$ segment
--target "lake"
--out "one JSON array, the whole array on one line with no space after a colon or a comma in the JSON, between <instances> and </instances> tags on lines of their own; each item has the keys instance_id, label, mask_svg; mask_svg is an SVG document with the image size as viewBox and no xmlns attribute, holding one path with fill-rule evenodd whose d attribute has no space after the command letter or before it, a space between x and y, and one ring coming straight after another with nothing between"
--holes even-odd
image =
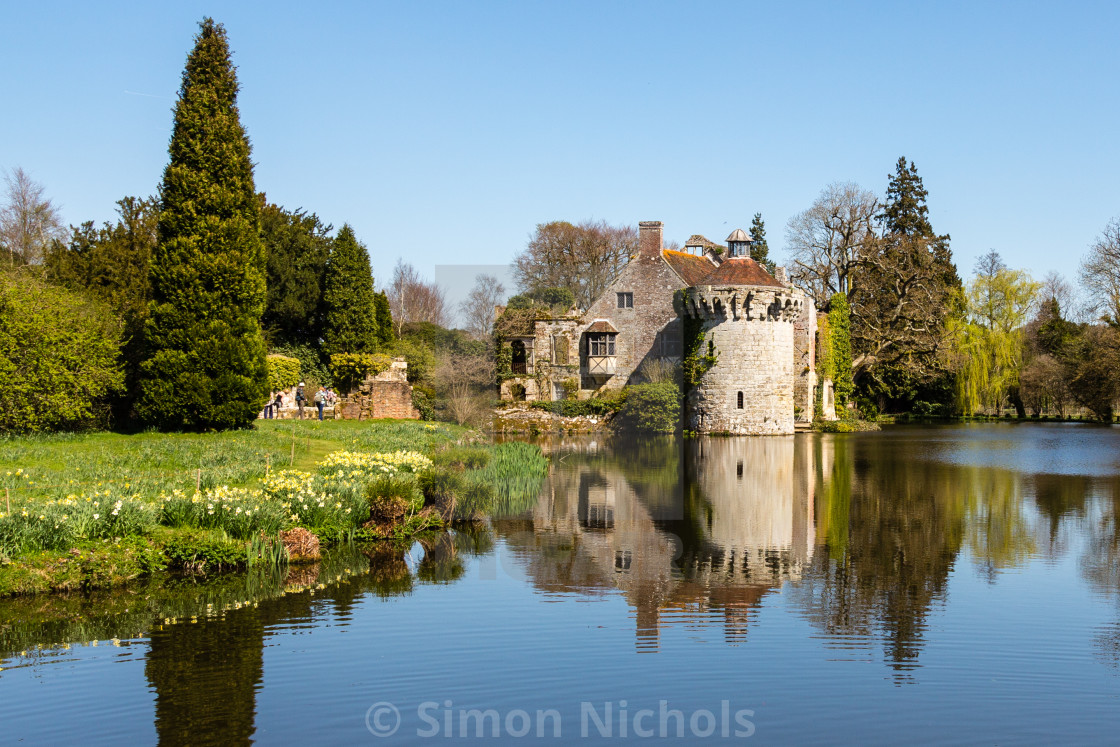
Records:
<instances>
[{"instance_id":1,"label":"lake","mask_svg":"<svg viewBox=\"0 0 1120 747\"><path fill-rule=\"evenodd\" d=\"M769 743L1115 743L1120 720L1120 428L1049 424L959 426L894 426L875 433L738 438L543 441L553 466L536 500L468 530L434 535L407 548L341 549L317 566L295 568L286 579L255 575L141 585L122 592L0 601L0 743L417 743L478 738L499 743L541 740L556 744L718 740Z\"/></svg>"}]
</instances>

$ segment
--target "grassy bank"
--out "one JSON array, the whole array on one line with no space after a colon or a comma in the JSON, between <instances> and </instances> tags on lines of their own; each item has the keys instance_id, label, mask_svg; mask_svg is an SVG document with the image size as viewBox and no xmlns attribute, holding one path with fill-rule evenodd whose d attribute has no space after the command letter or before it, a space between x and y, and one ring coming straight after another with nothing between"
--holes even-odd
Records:
<instances>
[{"instance_id":1,"label":"grassy bank","mask_svg":"<svg viewBox=\"0 0 1120 747\"><path fill-rule=\"evenodd\" d=\"M279 546L280 532L302 527L325 541L391 538L486 515L496 505L533 500L548 463L535 447L472 445L478 434L452 426L411 421L279 421L258 421L257 429L221 434L92 434L11 439L0 442L0 594L99 588L116 585L167 568L196 572L241 567L257 562L286 563L287 550Z\"/></svg>"}]
</instances>

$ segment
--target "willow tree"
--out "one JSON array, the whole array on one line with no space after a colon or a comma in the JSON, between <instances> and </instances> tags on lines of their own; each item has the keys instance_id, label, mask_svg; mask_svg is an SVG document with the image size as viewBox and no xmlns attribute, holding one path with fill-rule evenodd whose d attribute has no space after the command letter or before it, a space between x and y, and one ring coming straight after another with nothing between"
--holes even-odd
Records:
<instances>
[{"instance_id":1,"label":"willow tree","mask_svg":"<svg viewBox=\"0 0 1120 747\"><path fill-rule=\"evenodd\" d=\"M260 320L265 304L265 253L260 233L260 203L255 191L249 141L240 122L236 101L238 85L224 27L208 17L202 21L182 77L169 150L170 161L163 174L157 244L150 263L151 299L144 329L144 358L141 364L136 412L141 420L164 429L221 429L245 426L254 419L268 397L268 378Z\"/></svg>"},{"instance_id":2,"label":"willow tree","mask_svg":"<svg viewBox=\"0 0 1120 747\"><path fill-rule=\"evenodd\" d=\"M982 408L1000 413L1008 396L1021 417L1026 414L1018 391L1024 344L1024 329L1040 285L1032 280L1026 272L1008 269L995 251L991 251L979 261L973 280L969 284L965 295L966 313L963 317L951 317L947 322L952 342L952 357L955 361L958 405L964 413L971 415Z\"/></svg>"}]
</instances>

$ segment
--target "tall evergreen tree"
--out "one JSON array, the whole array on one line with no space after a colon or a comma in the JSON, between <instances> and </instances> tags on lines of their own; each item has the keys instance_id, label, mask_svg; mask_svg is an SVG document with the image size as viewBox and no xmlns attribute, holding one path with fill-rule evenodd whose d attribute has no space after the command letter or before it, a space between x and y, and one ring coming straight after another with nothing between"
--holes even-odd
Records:
<instances>
[{"instance_id":1,"label":"tall evergreen tree","mask_svg":"<svg viewBox=\"0 0 1120 747\"><path fill-rule=\"evenodd\" d=\"M175 112L169 164L163 175L157 245L150 263L151 300L144 328L144 359L141 365L136 413L141 420L164 429L220 429L249 425L266 401L269 386L260 321L265 301L265 254L260 235L260 201L255 191L249 141L240 122L236 101L238 86L224 27L208 17L202 21L184 71Z\"/></svg>"},{"instance_id":2,"label":"tall evergreen tree","mask_svg":"<svg viewBox=\"0 0 1120 747\"><path fill-rule=\"evenodd\" d=\"M379 327L371 266L366 248L358 242L351 227L344 224L332 244L326 271L324 294L324 312L323 351L327 356L339 353L357 353L374 352L377 348Z\"/></svg>"},{"instance_id":3,"label":"tall evergreen tree","mask_svg":"<svg viewBox=\"0 0 1120 747\"><path fill-rule=\"evenodd\" d=\"M376 294L375 301L375 312L377 323L377 338L379 345L382 349L386 349L393 341L393 322L391 314L391 305L386 292L382 291Z\"/></svg>"},{"instance_id":4,"label":"tall evergreen tree","mask_svg":"<svg viewBox=\"0 0 1120 747\"><path fill-rule=\"evenodd\" d=\"M276 205L266 204L261 213L261 228L267 254L267 300L261 323L270 346L311 345L317 347L322 335L322 300L326 269L331 244L330 233L331 227L323 225L317 216L300 210L290 211Z\"/></svg>"},{"instance_id":5,"label":"tall evergreen tree","mask_svg":"<svg viewBox=\"0 0 1120 747\"><path fill-rule=\"evenodd\" d=\"M908 410L919 400L947 405L952 397L952 377L938 353L945 338L945 319L963 314L963 297L960 278L952 261L948 235L936 235L928 219L927 193L914 164L901 157L889 182L886 201L879 219L883 234L864 248L850 300L852 307L852 344L855 361L855 382L863 397L877 400L880 407Z\"/></svg>"},{"instance_id":6,"label":"tall evergreen tree","mask_svg":"<svg viewBox=\"0 0 1120 747\"><path fill-rule=\"evenodd\" d=\"M775 264L769 259L768 252L768 244L766 238L765 224L760 213L755 213L751 223L750 234L753 240L750 246L750 257L768 269L772 274L775 269Z\"/></svg>"}]
</instances>

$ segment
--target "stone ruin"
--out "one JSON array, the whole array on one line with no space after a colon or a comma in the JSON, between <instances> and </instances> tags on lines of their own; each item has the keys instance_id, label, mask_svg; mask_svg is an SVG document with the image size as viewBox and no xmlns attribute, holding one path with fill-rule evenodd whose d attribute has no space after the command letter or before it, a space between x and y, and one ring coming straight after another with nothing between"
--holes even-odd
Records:
<instances>
[{"instance_id":1,"label":"stone ruin","mask_svg":"<svg viewBox=\"0 0 1120 747\"><path fill-rule=\"evenodd\" d=\"M369 375L350 393L339 398L333 410L333 418L340 419L363 420L380 418L419 419L421 414L414 406L412 400L412 387L407 380L407 363L404 358L395 358L387 370L375 375Z\"/></svg>"}]
</instances>

